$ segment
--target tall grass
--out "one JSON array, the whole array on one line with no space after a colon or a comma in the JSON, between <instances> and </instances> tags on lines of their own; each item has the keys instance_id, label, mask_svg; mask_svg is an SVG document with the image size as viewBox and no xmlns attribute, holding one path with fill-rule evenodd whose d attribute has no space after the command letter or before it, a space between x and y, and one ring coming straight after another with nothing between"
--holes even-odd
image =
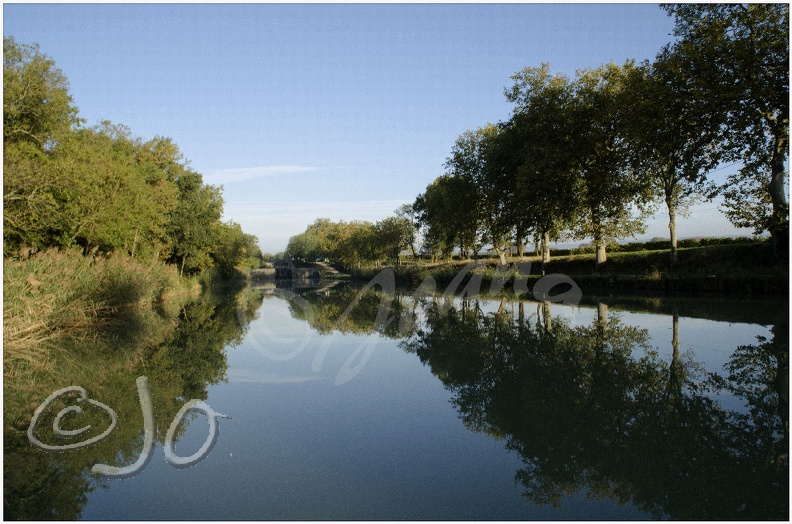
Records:
<instances>
[{"instance_id":1,"label":"tall grass","mask_svg":"<svg viewBox=\"0 0 792 524\"><path fill-rule=\"evenodd\" d=\"M198 285L180 278L176 269L157 262L147 263L121 255L95 255L83 256L79 249L41 251L29 257L4 260L4 285L3 334L5 363L26 362L39 366L47 361L48 342L63 337L76 338L90 336L93 328L122 325L139 321L141 317L157 312L164 312L169 306L169 295L192 292Z\"/></svg>"}]
</instances>

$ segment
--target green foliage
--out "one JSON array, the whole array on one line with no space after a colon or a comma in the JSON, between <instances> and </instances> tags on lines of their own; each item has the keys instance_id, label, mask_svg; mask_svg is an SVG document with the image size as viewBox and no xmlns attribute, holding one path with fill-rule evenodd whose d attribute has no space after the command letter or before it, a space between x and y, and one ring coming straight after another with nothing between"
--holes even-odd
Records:
<instances>
[{"instance_id":1,"label":"green foliage","mask_svg":"<svg viewBox=\"0 0 792 524\"><path fill-rule=\"evenodd\" d=\"M17 45L11 37L4 40L4 157L3 162L4 256L56 247L67 248L78 245L86 252L96 249L104 253L118 252L150 260L162 260L178 265L180 273L195 274L216 264L226 272L237 265L260 266L260 254L255 237L244 235L238 225L221 223L223 204L220 188L204 184L201 175L189 168L177 146L169 138L157 137L147 141L134 137L126 127L105 122L93 128L82 128L71 103L66 79L50 59L40 54L37 47Z\"/></svg>"},{"instance_id":2,"label":"green foliage","mask_svg":"<svg viewBox=\"0 0 792 524\"><path fill-rule=\"evenodd\" d=\"M788 210L784 164L788 154L788 4L675 4L664 8L676 18L676 42L663 48L654 62L636 66L633 61L580 70L573 81L560 74L552 75L548 64L525 69L512 76L513 85L504 91L508 100L516 105L509 121L465 132L456 140L446 164L446 174L437 178L414 202L412 210L424 231L424 254L449 258L457 247L462 258L489 243L502 258L509 241L521 244L529 236L543 243L544 260L549 259L548 242L565 238L592 238L597 250L597 268L605 262L607 246L622 238L642 232L655 200L663 201L668 211L672 263L676 257L676 219L696 198L713 196L715 188L706 175L724 161L743 161L746 167L723 187L727 216L736 225L771 232L778 252L785 252L788 239Z\"/></svg>"},{"instance_id":3,"label":"green foliage","mask_svg":"<svg viewBox=\"0 0 792 524\"><path fill-rule=\"evenodd\" d=\"M763 172L759 172L750 177L745 177L735 173L729 177L728 183L722 191L724 202L722 206L725 215L736 227L753 228L755 233L760 234L771 229L773 217L772 208L772 200L766 189L770 178L769 174L766 170Z\"/></svg>"},{"instance_id":4,"label":"green foliage","mask_svg":"<svg viewBox=\"0 0 792 524\"><path fill-rule=\"evenodd\" d=\"M328 219L318 219L303 232L290 238L285 254L292 261L312 262L318 259L326 259L348 270L366 264L376 264L384 260L399 261L399 253L410 244L414 228L408 219L399 217L389 217L375 224L366 221L334 222Z\"/></svg>"},{"instance_id":5,"label":"green foliage","mask_svg":"<svg viewBox=\"0 0 792 524\"><path fill-rule=\"evenodd\" d=\"M546 235L550 240L560 240L570 228L577 213L576 190L577 179L574 167L576 149L572 139L575 135L573 115L573 91L569 79L561 74L551 75L548 63L538 68L527 68L513 76L514 85L506 94L508 101L515 103L514 114L504 126L496 150L496 165L511 177L514 203L509 209L515 229L516 240L520 241L530 235L541 238Z\"/></svg>"},{"instance_id":6,"label":"green foliage","mask_svg":"<svg viewBox=\"0 0 792 524\"><path fill-rule=\"evenodd\" d=\"M232 274L236 269L236 267L244 263L248 256L248 252L249 240L242 231L241 226L232 221L228 223L223 223L217 226L217 232L211 255L213 260L213 266L217 268L222 274Z\"/></svg>"},{"instance_id":7,"label":"green foliage","mask_svg":"<svg viewBox=\"0 0 792 524\"><path fill-rule=\"evenodd\" d=\"M307 261L314 260L322 256L322 252L319 247L319 240L317 234L309 228L306 232L291 237L284 253L284 257L291 258L298 260Z\"/></svg>"},{"instance_id":8,"label":"green foliage","mask_svg":"<svg viewBox=\"0 0 792 524\"><path fill-rule=\"evenodd\" d=\"M714 185L707 182L707 171L716 167L721 156L716 145L723 129L723 119L720 113L711 111L695 93L695 89L677 57L666 50L661 51L653 65L646 64L634 70L630 97L626 109L628 113L625 135L632 151L632 167L648 180L656 199L662 201L668 212L672 262L676 260L677 245L676 214L684 215L695 200L706 195L711 196Z\"/></svg>"},{"instance_id":9,"label":"green foliage","mask_svg":"<svg viewBox=\"0 0 792 524\"><path fill-rule=\"evenodd\" d=\"M598 248L604 250L607 243L619 237L632 236L646 229L642 219L633 216L633 207L645 205L649 198L647 181L635 176L629 165L630 146L624 139L626 122L623 109L630 96L630 86L635 68L631 61L620 67L612 63L596 69L589 69L578 72L575 84L576 97L575 120L579 130L576 137L576 160L579 182L577 189L581 214L575 227L577 238L591 237Z\"/></svg>"},{"instance_id":10,"label":"green foliage","mask_svg":"<svg viewBox=\"0 0 792 524\"><path fill-rule=\"evenodd\" d=\"M788 157L789 121L789 5L781 3L762 4L674 4L663 7L674 19L676 40L668 49L682 66L697 98L713 112L719 114L725 123L725 135L716 143L722 149L726 159L743 162L745 166L738 175L729 179L727 187L734 189L735 185L769 175L765 188L771 202L773 219L762 226L770 228L778 255L784 258L788 256L788 213L785 162ZM751 207L762 206L762 198L755 192ZM744 218L738 211L730 215L742 223Z\"/></svg>"},{"instance_id":11,"label":"green foliage","mask_svg":"<svg viewBox=\"0 0 792 524\"><path fill-rule=\"evenodd\" d=\"M400 260L400 252L409 246L412 238L413 226L407 218L389 217L377 223L373 227L375 238L372 243L381 247L384 258L397 262Z\"/></svg>"},{"instance_id":12,"label":"green foliage","mask_svg":"<svg viewBox=\"0 0 792 524\"><path fill-rule=\"evenodd\" d=\"M448 257L456 245L464 257L468 253L476 254L483 247L485 235L482 208L476 185L472 178L463 176L442 175L429 185L424 193L417 198L414 205L419 221L426 229L424 247L431 255Z\"/></svg>"},{"instance_id":13,"label":"green foliage","mask_svg":"<svg viewBox=\"0 0 792 524\"><path fill-rule=\"evenodd\" d=\"M270 262L273 260L273 256L269 254L263 254L258 244L258 240L255 235L247 234L243 234L245 254L246 257L244 263L245 269L257 269L263 266L264 262Z\"/></svg>"},{"instance_id":14,"label":"green foliage","mask_svg":"<svg viewBox=\"0 0 792 524\"><path fill-rule=\"evenodd\" d=\"M68 91L68 82L62 72L56 68L53 60L45 55L41 54L37 45L24 45L16 43L12 37L4 37L3 53L4 57L3 75L4 143L30 142L42 150L51 145L70 129L71 125L77 122L77 110Z\"/></svg>"},{"instance_id":15,"label":"green foliage","mask_svg":"<svg viewBox=\"0 0 792 524\"><path fill-rule=\"evenodd\" d=\"M474 258L486 243L490 243L499 254L503 252L508 241L510 226L505 211L510 204L509 179L498 167L493 165L493 150L497 142L500 131L498 126L489 124L472 131L467 131L458 137L445 164L447 175L451 177L446 204L452 215L458 231L457 238L463 257L468 248L472 249Z\"/></svg>"},{"instance_id":16,"label":"green foliage","mask_svg":"<svg viewBox=\"0 0 792 524\"><path fill-rule=\"evenodd\" d=\"M410 204L404 204L394 211L396 217L407 220L410 225L409 245L414 259L417 255L420 229L421 225L418 219L417 212L414 206Z\"/></svg>"},{"instance_id":17,"label":"green foliage","mask_svg":"<svg viewBox=\"0 0 792 524\"><path fill-rule=\"evenodd\" d=\"M167 235L171 249L169 261L178 264L181 272L193 273L202 271L212 265L211 252L219 235L220 221L223 203L219 188L203 184L201 175L186 168L175 180L178 196L176 205L170 214Z\"/></svg>"}]
</instances>

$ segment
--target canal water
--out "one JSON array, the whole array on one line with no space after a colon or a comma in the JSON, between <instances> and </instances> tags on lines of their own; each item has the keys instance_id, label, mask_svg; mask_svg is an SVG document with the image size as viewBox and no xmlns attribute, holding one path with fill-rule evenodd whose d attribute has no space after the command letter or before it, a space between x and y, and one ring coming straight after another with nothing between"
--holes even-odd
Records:
<instances>
[{"instance_id":1,"label":"canal water","mask_svg":"<svg viewBox=\"0 0 792 524\"><path fill-rule=\"evenodd\" d=\"M387 295L348 283L321 289L295 289L271 285L207 297L183 308L161 344L142 352L124 348L123 332L100 353L85 351L92 363L71 362L25 395L6 392L6 415L4 505L7 519L164 520L404 520L499 520L788 519L788 303L784 301L711 298L584 297L579 305L550 304L507 297L418 295L406 290ZM91 398L115 411L118 423L110 437L79 449L51 451L34 446L26 432L33 413L52 392L67 386L82 386ZM154 404L154 440L146 462L140 456L146 445L139 380L144 375ZM40 442L72 442L53 433L52 423L68 395L46 409L33 433ZM128 467L140 460L143 467L123 479L91 474L94 463ZM191 399L204 400L218 426L213 440L206 414L193 411L179 421L179 410ZM213 446L189 467L174 467L164 456L170 428L175 455L187 457ZM81 438L98 435L109 424L106 413L89 413L96 406L81 402L93 428ZM86 425L73 412L60 418L64 429Z\"/></svg>"}]
</instances>

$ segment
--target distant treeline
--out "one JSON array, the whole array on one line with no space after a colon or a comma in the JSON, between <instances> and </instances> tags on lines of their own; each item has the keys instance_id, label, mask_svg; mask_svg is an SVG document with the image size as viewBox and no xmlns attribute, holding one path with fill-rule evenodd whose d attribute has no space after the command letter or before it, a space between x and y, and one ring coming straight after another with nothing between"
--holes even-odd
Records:
<instances>
[{"instance_id":1,"label":"distant treeline","mask_svg":"<svg viewBox=\"0 0 792 524\"><path fill-rule=\"evenodd\" d=\"M40 52L38 46L18 44L13 38L4 38L4 159L3 195L4 209L4 256L24 258L31 252L54 247L63 249L78 246L85 252L119 253L151 261L160 261L175 265L181 274L194 274L213 266L227 272L240 265L258 266L261 256L256 237L244 233L238 224L221 221L223 202L220 188L205 184L201 175L191 168L171 139L162 137L145 140L133 136L128 128L106 122L94 127L84 127L69 91L67 79L50 58Z\"/></svg>"},{"instance_id":2,"label":"distant treeline","mask_svg":"<svg viewBox=\"0 0 792 524\"><path fill-rule=\"evenodd\" d=\"M653 62L613 64L578 71L574 78L552 73L547 63L515 73L505 95L515 108L507 121L486 125L459 135L445 164L446 173L432 182L401 215L414 227L401 244L433 258L476 256L489 245L505 264L506 254L516 245L520 254L526 242L541 246L543 262L549 260L549 243L591 238L598 268L606 262L606 251L618 241L646 231L646 218L660 204L668 213L670 261L676 263L678 246L676 216L684 215L694 201L722 196L724 214L735 226L753 228L756 235L769 231L777 257L788 258L788 207L785 162L788 157L789 103L789 6L785 4L676 4L662 6L675 20L674 41L661 49ZM731 167L735 170L722 185L714 184L711 174ZM291 244L286 254L300 256ZM330 249L325 255L336 262Z\"/></svg>"},{"instance_id":3,"label":"distant treeline","mask_svg":"<svg viewBox=\"0 0 792 524\"><path fill-rule=\"evenodd\" d=\"M365 264L375 264L388 261L399 263L401 250L413 245L412 253L415 257L414 242L415 229L410 218L411 210L410 206L404 206L396 211L396 216L386 218L376 223L366 221L336 222L324 218L318 219L307 228L305 232L291 237L284 256L295 261L313 261L319 259L327 259L347 269L358 267Z\"/></svg>"}]
</instances>

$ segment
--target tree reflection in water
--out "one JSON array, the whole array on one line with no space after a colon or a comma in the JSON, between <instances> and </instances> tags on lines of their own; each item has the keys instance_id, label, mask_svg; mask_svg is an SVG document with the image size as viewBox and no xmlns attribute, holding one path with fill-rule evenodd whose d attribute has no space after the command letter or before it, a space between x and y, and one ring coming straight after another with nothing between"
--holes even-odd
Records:
<instances>
[{"instance_id":1,"label":"tree reflection in water","mask_svg":"<svg viewBox=\"0 0 792 524\"><path fill-rule=\"evenodd\" d=\"M524 464L515 477L525 488L524 496L537 503L560 504L565 496L582 490L597 498L607 497L621 503L633 502L656 516L687 520L782 519L788 518L788 319L783 313L773 317L772 338L733 349L725 376L705 371L690 355L680 355L679 315L673 306L668 319L672 334L670 363L648 344L648 330L625 324L601 302L596 305L597 316L589 326L573 326L562 318L552 318L551 304L501 301L495 312L487 312L478 298L426 297L396 293L392 309L394 319L380 335L403 339L401 347L419 357L453 394L452 401L468 429L505 440L507 448L518 452ZM304 318L319 332L372 333L381 296L369 289L346 318L341 314L358 293L348 286L321 295L304 294L313 314L309 319L300 308L291 308L296 318ZM731 396L746 409L725 409L719 400ZM536 315L526 315L526 305L536 304Z\"/></svg>"},{"instance_id":2,"label":"tree reflection in water","mask_svg":"<svg viewBox=\"0 0 792 524\"><path fill-rule=\"evenodd\" d=\"M452 402L467 428L505 441L507 448L518 453L524 465L514 475L528 499L537 503L562 505L566 495L583 491L594 497L634 503L657 517L691 520L784 519L788 518L788 319L784 313L774 317L771 337L733 349L723 374L708 373L689 353L681 353L680 314L666 308L672 335L669 361L650 345L648 330L624 323L604 301L596 305L597 315L589 325L577 326L552 312L550 304L506 299L457 298L397 292L392 298L388 322L375 327L383 296L373 288L360 295L352 285L301 294L308 308L290 302L291 314L321 333L375 334L398 340L405 351L415 354L452 394ZM15 395L6 383L4 439L4 510L8 519L78 519L88 493L103 483L86 472L98 461L114 464L134 462L142 444L142 418L134 389L136 376L148 375L157 409L157 434L162 439L171 420L186 399L207 397L207 386L224 380L227 366L224 347L241 341L263 298L261 291L249 290L224 296L208 295L179 312L179 320L158 345L115 351L85 352L100 363L67 362L60 374L41 381L38 396ZM66 384L81 384L118 412L120 425L108 439L85 449L67 453L47 453L32 447L24 434L33 410L46 395ZM344 314L357 297L357 305Z\"/></svg>"},{"instance_id":3,"label":"tree reflection in water","mask_svg":"<svg viewBox=\"0 0 792 524\"><path fill-rule=\"evenodd\" d=\"M162 443L172 419L187 399L207 399L207 387L225 380L227 367L225 347L241 341L262 300L261 292L237 289L232 292L204 293L199 300L185 306L177 313L178 319L156 319L157 325L140 326L144 330L162 333L162 338L156 343L149 337L127 333L124 340L98 335L87 348L85 342L53 351L52 355L57 361L51 373L35 377L38 387L17 395L8 380L4 385L4 517L9 520L78 520L88 494L109 481L89 475L95 463L128 464L137 460L143 445L143 419L135 387L137 376L146 375L149 379L156 408L157 439ZM46 452L32 446L25 433L34 409L53 391L72 384L85 386L92 398L100 399L118 413L119 424L108 438L82 449L59 453ZM84 441L107 428L107 417L87 410L75 423L79 427L92 424L92 432L80 438ZM41 440L51 442L56 439L51 429L54 416L65 404L63 400L49 410L38 427ZM175 436L182 436L188 424L183 424Z\"/></svg>"},{"instance_id":4,"label":"tree reflection in water","mask_svg":"<svg viewBox=\"0 0 792 524\"><path fill-rule=\"evenodd\" d=\"M772 339L737 348L729 361L727 378L703 372L693 361L680 358L678 315L672 315L672 362L663 362L647 343L648 331L624 324L600 303L597 317L591 325L574 327L559 317L551 319L546 303L532 321L526 319L522 302L516 315L501 306L496 313L485 314L477 302L465 301L444 313L437 302L427 305L424 326L402 343L405 350L415 353L453 394L453 402L468 429L505 439L507 447L518 452L524 464L515 477L525 488L524 496L538 503L560 504L564 495L584 490L594 497L607 497L621 503L634 502L657 517L669 516L675 519L786 519L788 515L788 405L786 396L788 375L788 327L775 325ZM741 398L749 408L745 411L724 410L714 398L725 392Z\"/></svg>"},{"instance_id":5,"label":"tree reflection in water","mask_svg":"<svg viewBox=\"0 0 792 524\"><path fill-rule=\"evenodd\" d=\"M551 304L501 300L496 312L485 312L484 299L396 294L392 310L394 319L380 335L402 340L402 349L415 354L453 394L452 401L468 429L505 440L507 448L518 452L524 464L515 477L525 488L524 496L537 503L559 505L565 496L582 490L594 497L634 503L656 516L687 520L780 519L788 518L788 319L783 313L773 317L772 338L733 349L724 376L706 371L689 354L680 355L679 315L673 306L668 319L672 334L670 363L660 358L656 348L650 347L648 330L624 324L602 301L596 305L597 316L589 326L573 326L565 319L552 317ZM366 292L350 315L341 316L358 291L348 286L321 295L304 294L314 315L308 319L300 308L292 308L293 316L309 321L318 332L372 333L381 296L373 289ZM732 395L745 409L725 409L718 400ZM536 304L536 315L526 315L527 304Z\"/></svg>"}]
</instances>

